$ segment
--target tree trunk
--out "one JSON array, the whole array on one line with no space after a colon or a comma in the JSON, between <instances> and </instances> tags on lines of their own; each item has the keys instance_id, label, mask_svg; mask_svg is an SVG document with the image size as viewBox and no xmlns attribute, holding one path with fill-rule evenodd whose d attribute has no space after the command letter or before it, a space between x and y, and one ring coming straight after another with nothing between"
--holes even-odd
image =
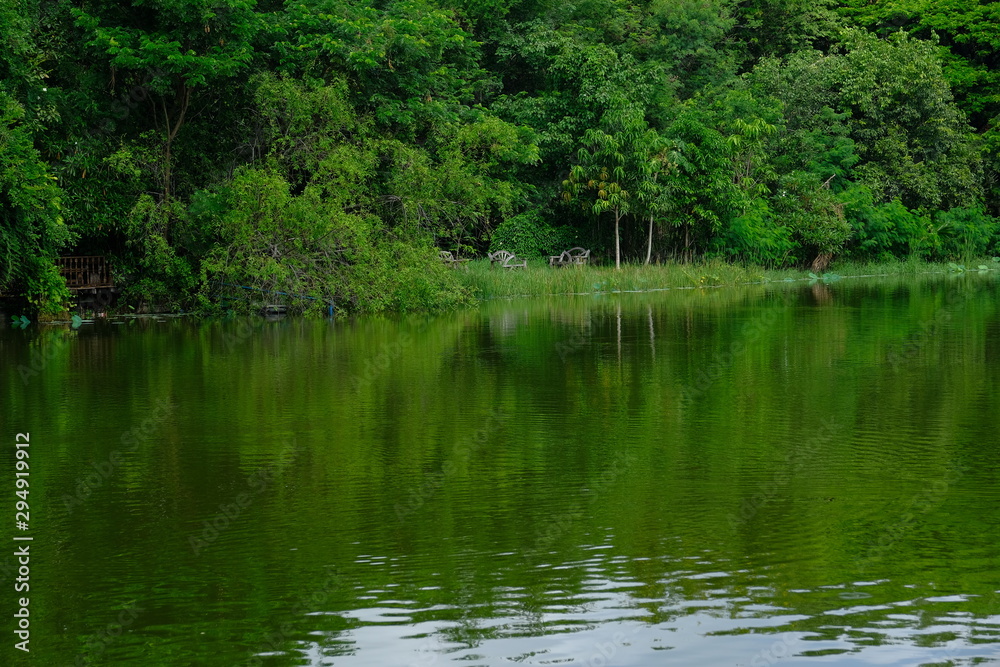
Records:
<instances>
[{"instance_id":1,"label":"tree trunk","mask_svg":"<svg viewBox=\"0 0 1000 667\"><path fill-rule=\"evenodd\" d=\"M654 217L652 213L650 213L649 224L649 230L647 247L647 251L645 263L647 266L650 262L651 256L652 241L653 229L653 219ZM654 184L660 172L655 172L653 178Z\"/></svg>"},{"instance_id":2,"label":"tree trunk","mask_svg":"<svg viewBox=\"0 0 1000 667\"><path fill-rule=\"evenodd\" d=\"M649 228L647 248L647 252L645 262L646 265L650 264L652 244L653 230L653 217L654 216L650 215L649 222Z\"/></svg>"},{"instance_id":3,"label":"tree trunk","mask_svg":"<svg viewBox=\"0 0 1000 667\"><path fill-rule=\"evenodd\" d=\"M811 264L811 269L815 272L820 272L825 271L827 267L833 259L833 253L825 252L820 252Z\"/></svg>"},{"instance_id":4,"label":"tree trunk","mask_svg":"<svg viewBox=\"0 0 1000 667\"><path fill-rule=\"evenodd\" d=\"M172 144L185 120L186 112L190 103L191 89L183 83L179 95L179 112L176 121L172 123L164 100L162 105L166 128L166 137L164 150L163 189L163 200L169 199L171 188L171 178Z\"/></svg>"},{"instance_id":5,"label":"tree trunk","mask_svg":"<svg viewBox=\"0 0 1000 667\"><path fill-rule=\"evenodd\" d=\"M616 266L616 270L620 270L620 239L619 228L620 214L619 209L615 208L615 248Z\"/></svg>"}]
</instances>

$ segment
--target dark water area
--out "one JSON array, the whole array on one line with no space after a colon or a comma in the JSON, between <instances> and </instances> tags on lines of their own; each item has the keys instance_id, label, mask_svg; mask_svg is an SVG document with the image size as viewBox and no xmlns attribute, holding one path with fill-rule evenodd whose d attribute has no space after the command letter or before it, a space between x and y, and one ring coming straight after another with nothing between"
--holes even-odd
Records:
<instances>
[{"instance_id":1,"label":"dark water area","mask_svg":"<svg viewBox=\"0 0 1000 667\"><path fill-rule=\"evenodd\" d=\"M9 515L0 539L14 543L15 433L30 432L31 654L17 652L13 556L0 555L0 618L5 618L0 663L44 665L315 665L376 666L623 665L1000 665L1000 284L994 274L950 276L504 301L445 315L324 321L244 319L138 318L65 326L0 327L0 422L3 426L0 487Z\"/></svg>"}]
</instances>

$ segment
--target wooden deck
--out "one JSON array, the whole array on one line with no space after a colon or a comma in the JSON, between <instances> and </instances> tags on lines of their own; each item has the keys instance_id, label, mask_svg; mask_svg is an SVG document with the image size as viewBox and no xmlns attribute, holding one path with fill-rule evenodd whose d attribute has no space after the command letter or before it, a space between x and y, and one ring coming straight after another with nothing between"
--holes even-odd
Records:
<instances>
[{"instance_id":1,"label":"wooden deck","mask_svg":"<svg viewBox=\"0 0 1000 667\"><path fill-rule=\"evenodd\" d=\"M104 256L69 256L56 258L55 263L65 280L70 291L81 299L80 303L90 305L96 300L108 303L113 300L118 291L113 282L109 265ZM21 296L21 287L11 286L6 289L0 289L0 298L16 298Z\"/></svg>"}]
</instances>

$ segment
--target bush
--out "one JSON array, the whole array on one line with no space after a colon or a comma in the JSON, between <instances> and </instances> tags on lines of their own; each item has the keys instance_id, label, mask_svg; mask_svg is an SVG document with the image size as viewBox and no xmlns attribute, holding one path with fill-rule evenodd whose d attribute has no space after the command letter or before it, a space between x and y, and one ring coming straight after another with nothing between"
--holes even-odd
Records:
<instances>
[{"instance_id":1,"label":"bush","mask_svg":"<svg viewBox=\"0 0 1000 667\"><path fill-rule=\"evenodd\" d=\"M576 229L564 226L554 227L549 225L540 211L532 210L507 219L494 230L491 240L490 251L507 250L520 257L541 257L558 254L577 244L578 239Z\"/></svg>"},{"instance_id":2,"label":"bush","mask_svg":"<svg viewBox=\"0 0 1000 667\"><path fill-rule=\"evenodd\" d=\"M836 193L832 191L813 173L798 171L781 177L779 195L774 201L774 211L785 223L790 230L804 261L819 254L834 254L839 252L852 236L853 230L845 215L845 206Z\"/></svg>"},{"instance_id":3,"label":"bush","mask_svg":"<svg viewBox=\"0 0 1000 667\"><path fill-rule=\"evenodd\" d=\"M942 211L935 214L934 220L941 243L940 248L941 258L949 260L962 260L985 255L995 241L997 232L1000 231L1000 221L978 208L954 208L948 211Z\"/></svg>"},{"instance_id":4,"label":"bush","mask_svg":"<svg viewBox=\"0 0 1000 667\"><path fill-rule=\"evenodd\" d=\"M177 234L183 227L187 212L184 206L176 200L157 202L148 194L142 194L124 222L127 251L118 260L127 281L122 296L127 300L172 310L184 307L197 283L196 260L186 254L176 238Z\"/></svg>"},{"instance_id":5,"label":"bush","mask_svg":"<svg viewBox=\"0 0 1000 667\"><path fill-rule=\"evenodd\" d=\"M714 241L712 254L716 256L724 256L754 265L774 267L794 258L790 256L794 247L788 227L778 224L764 200L755 198L744 213L731 219Z\"/></svg>"},{"instance_id":6,"label":"bush","mask_svg":"<svg viewBox=\"0 0 1000 667\"><path fill-rule=\"evenodd\" d=\"M219 296L229 293L226 306L235 309L255 309L263 298L287 303L293 311L325 313L332 301L339 310L370 312L423 310L452 307L468 302L468 292L460 286L452 270L442 264L428 237L399 237L389 231L378 217L368 213L348 213L313 185L295 195L281 175L270 169L241 168L230 183L217 194L205 193L194 199L199 202L198 225L211 232L216 240L201 262L202 305L209 308Z\"/></svg>"},{"instance_id":7,"label":"bush","mask_svg":"<svg viewBox=\"0 0 1000 667\"><path fill-rule=\"evenodd\" d=\"M936 227L932 224L930 216L922 215L908 209L898 200L872 207L870 198L866 201L856 201L847 209L857 233L855 253L859 258L882 261L911 255L923 258L932 257L939 253L940 245Z\"/></svg>"}]
</instances>

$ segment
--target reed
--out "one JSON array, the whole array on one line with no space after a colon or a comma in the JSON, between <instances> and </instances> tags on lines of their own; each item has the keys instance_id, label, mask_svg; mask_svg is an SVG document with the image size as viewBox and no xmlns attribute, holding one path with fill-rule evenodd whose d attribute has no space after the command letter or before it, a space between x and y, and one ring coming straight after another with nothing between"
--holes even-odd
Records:
<instances>
[{"instance_id":1,"label":"reed","mask_svg":"<svg viewBox=\"0 0 1000 667\"><path fill-rule=\"evenodd\" d=\"M541 295L636 292L670 289L709 288L755 283L806 281L815 280L817 275L803 269L768 269L713 260L686 264L672 263L653 265L626 264L618 271L614 267L593 265L552 268L543 259L529 260L525 269L504 269L484 259L471 262L463 269L455 271L460 281L479 300ZM827 282L843 277L884 276L953 272L953 265L910 259L890 262L835 262L820 278ZM1000 270L1000 264L990 257L966 263L972 271L982 264L990 270Z\"/></svg>"}]
</instances>

